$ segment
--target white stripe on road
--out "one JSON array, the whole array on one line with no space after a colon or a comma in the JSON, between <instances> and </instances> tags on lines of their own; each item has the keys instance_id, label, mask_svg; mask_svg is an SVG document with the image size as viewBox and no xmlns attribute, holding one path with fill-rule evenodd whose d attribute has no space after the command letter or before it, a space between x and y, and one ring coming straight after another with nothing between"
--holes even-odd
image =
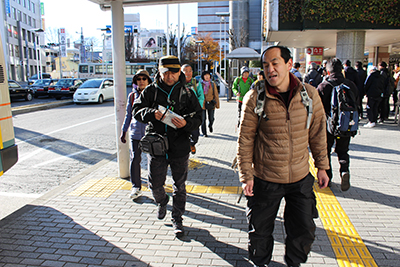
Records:
<instances>
[{"instance_id":1,"label":"white stripe on road","mask_svg":"<svg viewBox=\"0 0 400 267\"><path fill-rule=\"evenodd\" d=\"M57 130L44 134L37 136L24 140L18 142L15 144L19 145L27 142L44 136L48 136L55 133L62 131L79 126L89 123L104 119L105 118L112 116L115 116L115 114L112 114L108 115L101 117L88 121L83 122L73 125L63 128Z\"/></svg>"},{"instance_id":2,"label":"white stripe on road","mask_svg":"<svg viewBox=\"0 0 400 267\"><path fill-rule=\"evenodd\" d=\"M43 147L36 150L18 159L18 163L19 163L36 155L40 153L41 151L46 150L50 147L52 146L49 145L44 147Z\"/></svg>"},{"instance_id":3,"label":"white stripe on road","mask_svg":"<svg viewBox=\"0 0 400 267\"><path fill-rule=\"evenodd\" d=\"M86 149L84 150L67 155L55 158L52 159L35 165L33 166L34 168L42 166L50 163L64 159L66 157L71 158L76 155L90 151L92 151L92 149Z\"/></svg>"}]
</instances>

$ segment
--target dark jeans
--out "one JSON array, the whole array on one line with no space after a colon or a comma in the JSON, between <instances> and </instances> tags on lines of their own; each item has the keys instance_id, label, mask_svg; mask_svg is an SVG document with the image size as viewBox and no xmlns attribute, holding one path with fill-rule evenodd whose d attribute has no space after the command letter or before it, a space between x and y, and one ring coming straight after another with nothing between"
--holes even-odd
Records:
<instances>
[{"instance_id":1,"label":"dark jeans","mask_svg":"<svg viewBox=\"0 0 400 267\"><path fill-rule=\"evenodd\" d=\"M168 164L170 166L173 180L173 201L172 218L177 221L182 221L182 216L185 210L186 198L186 190L185 183L187 179L188 172L188 168L189 154L183 157L168 159L164 157L155 157L149 156L148 164L149 176L149 186L151 190L156 203L159 204L165 201L166 195L164 187L166 179L167 174Z\"/></svg>"},{"instance_id":2,"label":"dark jeans","mask_svg":"<svg viewBox=\"0 0 400 267\"><path fill-rule=\"evenodd\" d=\"M202 123L201 127L203 136L204 135L207 135L207 128L206 123L207 113L208 115L208 121L209 119L208 127L212 127L215 119L214 117L215 111L215 109L211 109L213 110L203 110Z\"/></svg>"},{"instance_id":3,"label":"dark jeans","mask_svg":"<svg viewBox=\"0 0 400 267\"><path fill-rule=\"evenodd\" d=\"M314 177L309 173L305 178L295 183L287 184L279 184L265 181L258 178L254 177L253 197L247 197L248 201L247 206L246 213L249 226L248 232L249 236L249 258L256 266L264 266L264 264L269 264L271 260L274 242L273 233L276 216L280 205L281 199L285 198L284 224L287 236L285 242L286 246L285 259L288 264L296 266L301 263L305 263L315 237L315 231L316 227L313 218L318 218L318 212L316 208L316 201L313 189Z\"/></svg>"},{"instance_id":4,"label":"dark jeans","mask_svg":"<svg viewBox=\"0 0 400 267\"><path fill-rule=\"evenodd\" d=\"M190 141L191 146L195 146L193 145L197 144L199 138L200 132L200 131L201 130L197 129L191 132Z\"/></svg>"},{"instance_id":5,"label":"dark jeans","mask_svg":"<svg viewBox=\"0 0 400 267\"><path fill-rule=\"evenodd\" d=\"M379 105L379 118L382 120L387 120L389 116L389 97L383 97Z\"/></svg>"},{"instance_id":6,"label":"dark jeans","mask_svg":"<svg viewBox=\"0 0 400 267\"><path fill-rule=\"evenodd\" d=\"M368 97L367 102L367 112L368 120L371 122L377 122L378 111L379 105L381 101L382 98L380 97Z\"/></svg>"},{"instance_id":7,"label":"dark jeans","mask_svg":"<svg viewBox=\"0 0 400 267\"><path fill-rule=\"evenodd\" d=\"M335 144L335 151L337 155L339 161L340 167L340 173L345 172L349 172L349 153L348 155L350 140L351 137L343 137L337 138L332 135L328 132L327 133L327 148L330 167L330 169L326 170L327 174L331 182L333 175L332 171L331 158L331 151L334 144Z\"/></svg>"},{"instance_id":8,"label":"dark jeans","mask_svg":"<svg viewBox=\"0 0 400 267\"><path fill-rule=\"evenodd\" d=\"M130 174L130 180L132 184L132 187L141 188L141 165L140 167L141 161L141 156L142 152L138 145L139 144L139 140L131 140L132 148L131 153Z\"/></svg>"}]
</instances>

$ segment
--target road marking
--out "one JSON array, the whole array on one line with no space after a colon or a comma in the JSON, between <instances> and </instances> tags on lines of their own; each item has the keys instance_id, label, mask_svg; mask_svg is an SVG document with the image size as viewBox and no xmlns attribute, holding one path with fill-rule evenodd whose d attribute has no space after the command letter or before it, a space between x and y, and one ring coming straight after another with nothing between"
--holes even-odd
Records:
<instances>
[{"instance_id":1,"label":"road marking","mask_svg":"<svg viewBox=\"0 0 400 267\"><path fill-rule=\"evenodd\" d=\"M40 153L41 151L46 150L50 147L52 146L48 145L43 147L42 147L36 150L35 150L32 152L23 156L24 157L19 158L17 163L19 163L36 155Z\"/></svg>"},{"instance_id":2,"label":"road marking","mask_svg":"<svg viewBox=\"0 0 400 267\"><path fill-rule=\"evenodd\" d=\"M66 157L71 158L76 155L84 153L90 151L94 151L91 149L85 149L71 154L62 156L55 158L52 159L35 165L32 167L36 168L41 166L46 165L50 163L64 159Z\"/></svg>"},{"instance_id":3,"label":"road marking","mask_svg":"<svg viewBox=\"0 0 400 267\"><path fill-rule=\"evenodd\" d=\"M44 136L48 136L52 134L66 130L72 128L83 125L89 123L95 122L96 121L101 120L108 117L115 116L114 112L113 114L108 115L91 120L68 126L57 130L37 136L24 140L17 142L17 145L19 145L35 139L40 138Z\"/></svg>"}]
</instances>

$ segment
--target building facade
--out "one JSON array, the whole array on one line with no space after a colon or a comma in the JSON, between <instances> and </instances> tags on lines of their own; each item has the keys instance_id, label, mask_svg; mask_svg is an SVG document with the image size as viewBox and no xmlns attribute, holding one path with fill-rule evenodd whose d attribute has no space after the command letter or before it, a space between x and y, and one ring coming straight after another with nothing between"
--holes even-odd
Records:
<instances>
[{"instance_id":1,"label":"building facade","mask_svg":"<svg viewBox=\"0 0 400 267\"><path fill-rule=\"evenodd\" d=\"M39 62L41 58L44 63L45 61L44 55L40 55L40 45L44 43L44 38L40 32L42 28L41 17L41 11L40 0L4 0L4 10L2 20L5 26L5 33L3 36L3 47L5 42L4 50L6 53L6 61L8 78L20 81L25 81L34 74L38 73L39 68L45 72L45 64Z\"/></svg>"}]
</instances>

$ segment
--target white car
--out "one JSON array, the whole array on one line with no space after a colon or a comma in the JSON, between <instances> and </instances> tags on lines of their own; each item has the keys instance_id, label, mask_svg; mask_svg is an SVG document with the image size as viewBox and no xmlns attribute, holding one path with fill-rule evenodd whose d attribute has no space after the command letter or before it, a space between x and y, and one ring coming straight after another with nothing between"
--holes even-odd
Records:
<instances>
[{"instance_id":1,"label":"white car","mask_svg":"<svg viewBox=\"0 0 400 267\"><path fill-rule=\"evenodd\" d=\"M113 99L114 97L114 87L113 80L108 78L101 79L91 79L84 82L75 92L73 96L73 101L77 104L81 103L94 102L101 104L104 100Z\"/></svg>"}]
</instances>

